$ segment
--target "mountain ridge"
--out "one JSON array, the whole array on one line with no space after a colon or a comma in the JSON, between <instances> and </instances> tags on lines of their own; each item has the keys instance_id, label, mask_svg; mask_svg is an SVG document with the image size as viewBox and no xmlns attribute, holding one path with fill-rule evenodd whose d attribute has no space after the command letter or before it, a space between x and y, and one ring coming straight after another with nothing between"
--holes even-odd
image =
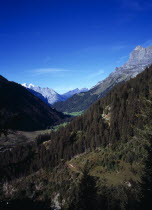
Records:
<instances>
[{"instance_id":1,"label":"mountain ridge","mask_svg":"<svg viewBox=\"0 0 152 210\"><path fill-rule=\"evenodd\" d=\"M82 89L77 88L69 91L63 94L60 94L56 92L56 91L51 88L46 87L42 87L34 85L31 82L29 85L25 83L23 83L22 86L26 88L33 94L39 98L46 103L50 105L51 105L59 101L64 101L66 100L75 94L88 91L88 89L86 88L80 88Z\"/></svg>"},{"instance_id":2,"label":"mountain ridge","mask_svg":"<svg viewBox=\"0 0 152 210\"><path fill-rule=\"evenodd\" d=\"M10 200L28 197L38 201L41 198L45 203L49 198L49 203L55 202L55 207L60 206L64 209L72 210L70 209L78 210L76 196L80 194L80 201L84 200L88 194L90 195L91 190L86 190L83 199L81 197L84 188L90 183L88 178L85 183L80 182L84 176L84 168L86 167L90 176L95 179L94 186L96 186L98 202L94 202L94 209L111 209L140 209L135 207L140 205L142 176L144 169L143 165L146 158L146 153L145 149L148 144L148 140L151 140L151 117L152 113L151 109L152 101L152 66L137 76L124 84L120 84L114 88L103 98L97 101L83 114L75 119L64 127L60 128L57 132L51 132L46 140L45 136L41 135L39 144L33 145L32 151L29 144L24 149L22 145L16 148L2 150L0 158L4 161L0 161L0 177L3 187L0 196L0 200L12 201ZM90 208L81 208L85 210Z\"/></svg>"},{"instance_id":3,"label":"mountain ridge","mask_svg":"<svg viewBox=\"0 0 152 210\"><path fill-rule=\"evenodd\" d=\"M108 77L105 79L99 82L92 88L87 92L83 94L79 94L75 95L68 99L64 102L58 102L53 105L53 107L62 112L77 112L85 110L93 103L98 99L103 97L104 96L116 85L123 82L135 77L147 67L151 64L152 64L152 46L146 48L139 46L137 46L130 54L130 56L127 62L121 67L116 67L114 72L110 73Z\"/></svg>"},{"instance_id":4,"label":"mountain ridge","mask_svg":"<svg viewBox=\"0 0 152 210\"><path fill-rule=\"evenodd\" d=\"M8 118L7 127L11 129L22 130L37 130L46 129L47 127L59 122L63 120L66 116L59 112L54 109L53 109L31 93L21 85L17 83L9 81L3 77L1 75L0 80L0 112L1 122L4 120L2 119L8 116ZM17 117L16 118L12 120L11 116Z\"/></svg>"},{"instance_id":5,"label":"mountain ridge","mask_svg":"<svg viewBox=\"0 0 152 210\"><path fill-rule=\"evenodd\" d=\"M88 88L80 88L82 89L77 88L72 90L71 90L61 95L67 98L65 99L67 99L76 94L78 94L82 92L87 92L88 90Z\"/></svg>"},{"instance_id":6,"label":"mountain ridge","mask_svg":"<svg viewBox=\"0 0 152 210\"><path fill-rule=\"evenodd\" d=\"M43 87L36 86L32 84L27 85L26 83L25 83L21 85L28 89L31 93L38 97L46 103L48 104L52 104L58 101L63 101L66 99L63 97L61 97L63 96L57 93L57 92L50 88L46 87L47 88L41 88Z\"/></svg>"}]
</instances>

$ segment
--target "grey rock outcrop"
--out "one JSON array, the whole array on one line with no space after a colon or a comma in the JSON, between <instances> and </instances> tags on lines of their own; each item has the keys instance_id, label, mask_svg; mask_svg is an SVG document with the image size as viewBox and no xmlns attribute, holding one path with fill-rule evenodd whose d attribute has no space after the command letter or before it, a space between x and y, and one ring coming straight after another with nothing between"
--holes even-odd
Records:
<instances>
[{"instance_id":1,"label":"grey rock outcrop","mask_svg":"<svg viewBox=\"0 0 152 210\"><path fill-rule=\"evenodd\" d=\"M101 98L107 94L113 87L119 83L124 82L134 77L144 70L144 69L152 64L152 46L146 48L139 46L137 46L131 53L129 59L124 65L120 67L116 67L114 72L113 72L105 79L99 82L93 87L90 90L85 93L80 93L75 95L63 102L58 102L54 104L54 106L58 111L67 112L76 112L80 111L85 110L93 103L98 99Z\"/></svg>"},{"instance_id":2,"label":"grey rock outcrop","mask_svg":"<svg viewBox=\"0 0 152 210\"><path fill-rule=\"evenodd\" d=\"M129 60L121 67L116 67L114 72L113 72L104 80L98 83L92 90L96 90L93 92L96 94L98 94L102 92L107 91L117 84L121 82L126 81L136 76L141 72L148 66L151 64L152 64L152 46L145 48L141 46L137 46L130 54Z\"/></svg>"},{"instance_id":3,"label":"grey rock outcrop","mask_svg":"<svg viewBox=\"0 0 152 210\"><path fill-rule=\"evenodd\" d=\"M25 87L29 90L29 91L39 98L43 101L48 104L52 104L58 101L64 101L65 99L66 98L56 92L52 89L47 87L45 88L41 88L43 87L36 86L32 84L27 85L25 82L24 84L21 85Z\"/></svg>"},{"instance_id":4,"label":"grey rock outcrop","mask_svg":"<svg viewBox=\"0 0 152 210\"><path fill-rule=\"evenodd\" d=\"M59 101L64 101L66 100L75 94L79 94L78 93L89 91L88 90L87 88L83 88L81 89L77 88L73 90L71 90L63 94L59 94L55 91L53 89L49 88L48 87L44 88L30 84L29 85L25 83L21 85L24 86L26 88L33 94L39 98L46 103L51 105Z\"/></svg>"}]
</instances>

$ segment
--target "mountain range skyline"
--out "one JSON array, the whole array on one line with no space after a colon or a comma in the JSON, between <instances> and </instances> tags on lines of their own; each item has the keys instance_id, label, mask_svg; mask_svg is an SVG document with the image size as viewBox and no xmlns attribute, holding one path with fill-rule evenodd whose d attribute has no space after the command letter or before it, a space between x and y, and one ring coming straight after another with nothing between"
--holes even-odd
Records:
<instances>
[{"instance_id":1,"label":"mountain range skyline","mask_svg":"<svg viewBox=\"0 0 152 210\"><path fill-rule=\"evenodd\" d=\"M133 1L115 0L106 1L92 0L88 1L84 0L64 0L51 1L49 0L31 0L14 0L1 1L0 14L0 47L0 73L5 77L20 84L25 83L32 83L42 87L50 87L61 94L77 87L83 88L85 83L87 88L90 88L99 81L103 80L113 71L116 66L121 66L127 61L129 53L138 45L145 47L152 45L152 39L151 34L152 30L151 23L152 12L151 1L145 1L137 0Z\"/></svg>"},{"instance_id":2,"label":"mountain range skyline","mask_svg":"<svg viewBox=\"0 0 152 210\"><path fill-rule=\"evenodd\" d=\"M136 65L139 69L143 68L144 69L146 65L151 64L152 62L152 46L148 46L147 48L139 45L138 45L132 50L127 57L129 57L127 61L122 64L122 66L118 67L114 66L116 67L110 72L112 73L119 70L127 70L133 68L135 68ZM85 92L95 87L101 83L102 83L103 80L107 78L110 74L108 76L103 79L97 81L97 83L93 84L94 85L89 88L84 87L87 85L84 80L84 86L83 88L79 88L79 87L72 89L67 89L67 91L61 93L52 88L51 85L48 85L48 87L44 86L46 87L42 86L41 88L48 88L60 94L61 95L65 95L71 91L75 91L76 94L84 91ZM24 83L23 82L22 86L32 89L33 88L40 87L39 85L35 85L31 83L30 84ZM95 73L98 74L98 73L99 72ZM73 95L72 93L71 97Z\"/></svg>"},{"instance_id":3,"label":"mountain range skyline","mask_svg":"<svg viewBox=\"0 0 152 210\"><path fill-rule=\"evenodd\" d=\"M82 90L87 91L88 89L84 87L85 88L78 88L72 89L60 95L65 95L72 91L75 91L76 93L80 91L84 91ZM39 86L31 83L29 84L25 83L21 84L21 85L27 88L30 88L39 87L41 86ZM40 88L47 88L51 89L56 92L55 90L54 90L50 87L42 87Z\"/></svg>"},{"instance_id":4,"label":"mountain range skyline","mask_svg":"<svg viewBox=\"0 0 152 210\"><path fill-rule=\"evenodd\" d=\"M76 94L65 101L61 101L54 104L53 107L62 112L77 112L85 110L98 99L104 97L113 87L118 85L119 83L123 83L130 79L135 77L140 73L147 67L149 67L152 63L152 46L145 48L141 46L138 45L130 54L128 61L125 63L120 67L116 67L114 71L108 75L105 79L99 82L88 91L85 93Z\"/></svg>"},{"instance_id":5,"label":"mountain range skyline","mask_svg":"<svg viewBox=\"0 0 152 210\"><path fill-rule=\"evenodd\" d=\"M77 88L73 90L69 90L69 91L63 94L60 94L56 92L56 91L51 88L46 87L42 87L34 85L32 83L28 85L29 84L24 83L21 85L30 91L30 92L39 98L46 103L50 105L54 104L54 103L59 101L63 101L67 100L67 99L75 94L77 94L83 92L87 92L88 90L87 88L83 88L81 89Z\"/></svg>"},{"instance_id":6,"label":"mountain range skyline","mask_svg":"<svg viewBox=\"0 0 152 210\"><path fill-rule=\"evenodd\" d=\"M86 89L88 90L94 88L94 86L98 85L98 83L100 83L109 76L110 73L114 72L117 69L121 68L121 66L125 66L125 65L127 62L126 58L127 60L128 58L131 53L130 51L129 55L128 55L124 57L123 56L120 58L121 62L117 62L117 63L121 63L123 64L119 67L115 66L110 72L109 74L106 74L104 70L99 70L101 71L93 72L95 73L88 76L87 74L87 78L89 78L98 77L97 82L93 84L91 85L93 86L87 86L87 82L86 81L88 80L83 80L84 85L80 87L78 86L76 86L76 82L74 88L71 86L69 87L65 85L64 87L60 89L58 83L57 87L54 88L53 89L48 81L48 86L47 87L45 80L42 86L41 85L37 85L30 83L31 81L29 80L29 84L28 84L25 82L22 83L22 85L28 88L37 87L47 88L51 89L61 95L63 95L71 91L78 89L78 90L79 91L75 93L79 93L83 91L78 92L82 89ZM66 70L62 69L45 69L46 73L48 70L48 73L55 71L59 72L61 71L66 72ZM150 45L146 47L140 46L142 45L137 45L132 51L132 52L137 49L138 51L138 47L140 49L145 49L152 48ZM42 69L37 69L37 73L41 75L41 73ZM104 77L100 79L101 75ZM123 62L124 58L126 62ZM64 82L61 83L64 85ZM86 83L85 85L84 81L86 82ZM152 44L151 41L150 44ZM105 76L103 76L103 75L107 75ZM37 82L37 81L38 80L34 81Z\"/></svg>"},{"instance_id":7,"label":"mountain range skyline","mask_svg":"<svg viewBox=\"0 0 152 210\"><path fill-rule=\"evenodd\" d=\"M6 0L0 2L0 210L89 210L149 210L151 205L152 191L152 0L25 0Z\"/></svg>"}]
</instances>

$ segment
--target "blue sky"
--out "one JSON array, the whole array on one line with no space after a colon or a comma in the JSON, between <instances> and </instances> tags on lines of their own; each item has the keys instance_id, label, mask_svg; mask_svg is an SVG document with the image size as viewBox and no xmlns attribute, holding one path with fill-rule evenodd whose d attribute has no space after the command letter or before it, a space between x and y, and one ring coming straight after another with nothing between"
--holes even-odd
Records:
<instances>
[{"instance_id":1,"label":"blue sky","mask_svg":"<svg viewBox=\"0 0 152 210\"><path fill-rule=\"evenodd\" d=\"M54 88L57 92L62 93L77 87L91 87L106 77L114 70L116 66L120 66L127 61L129 53L138 45L146 47L152 45L152 1L134 0L75 0L6 0L0 2L0 73L9 80L21 83L32 83L44 87Z\"/></svg>"}]
</instances>

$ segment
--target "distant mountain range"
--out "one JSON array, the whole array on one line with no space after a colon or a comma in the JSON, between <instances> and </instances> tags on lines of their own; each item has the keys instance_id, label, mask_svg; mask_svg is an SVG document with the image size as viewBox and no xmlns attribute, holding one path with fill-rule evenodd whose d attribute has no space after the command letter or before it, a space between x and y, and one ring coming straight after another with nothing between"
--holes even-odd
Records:
<instances>
[{"instance_id":1,"label":"distant mountain range","mask_svg":"<svg viewBox=\"0 0 152 210\"><path fill-rule=\"evenodd\" d=\"M58 101L64 101L65 99L64 97L56 92L52 89L47 87L45 88L41 88L43 87L36 86L32 84L27 85L25 82L24 84L21 84L25 87L32 93L38 97L45 102L49 104L52 104Z\"/></svg>"},{"instance_id":2,"label":"distant mountain range","mask_svg":"<svg viewBox=\"0 0 152 210\"><path fill-rule=\"evenodd\" d=\"M62 112L76 112L80 111L85 110L93 103L98 99L101 98L107 94L113 87L119 83L124 82L130 79L131 78L133 78L145 69L145 67L149 66L152 62L152 46L145 48L141 46L137 46L131 53L128 61L121 67L116 67L115 71L110 74L107 78L101 81L95 86L91 89L85 93L80 93L73 96L63 102L58 102L53 105L53 107Z\"/></svg>"},{"instance_id":3,"label":"distant mountain range","mask_svg":"<svg viewBox=\"0 0 152 210\"><path fill-rule=\"evenodd\" d=\"M67 99L75 94L78 94L79 93L88 91L88 89L86 88L79 89L77 88L73 90L71 90L63 94L59 94L55 91L53 89L49 88L48 87L44 88L30 84L29 85L25 83L21 85L24 86L26 88L33 94L39 98L43 101L48 104L54 104L54 103L59 101L63 101L67 100Z\"/></svg>"},{"instance_id":4,"label":"distant mountain range","mask_svg":"<svg viewBox=\"0 0 152 210\"><path fill-rule=\"evenodd\" d=\"M32 94L26 89L22 86L14 82L11 82L4 78L5 77L0 76L0 125L4 127L6 126L9 128L20 130L26 130L28 131L46 129L48 125L49 126L53 125L60 122L64 119L66 118L66 116L59 112L58 112L50 107L37 97ZM5 125L1 125L4 120Z\"/></svg>"},{"instance_id":5,"label":"distant mountain range","mask_svg":"<svg viewBox=\"0 0 152 210\"><path fill-rule=\"evenodd\" d=\"M61 95L67 99L71 97L76 94L78 94L82 92L87 92L88 90L88 88L81 88L83 89L76 88L76 89L69 91Z\"/></svg>"}]
</instances>

